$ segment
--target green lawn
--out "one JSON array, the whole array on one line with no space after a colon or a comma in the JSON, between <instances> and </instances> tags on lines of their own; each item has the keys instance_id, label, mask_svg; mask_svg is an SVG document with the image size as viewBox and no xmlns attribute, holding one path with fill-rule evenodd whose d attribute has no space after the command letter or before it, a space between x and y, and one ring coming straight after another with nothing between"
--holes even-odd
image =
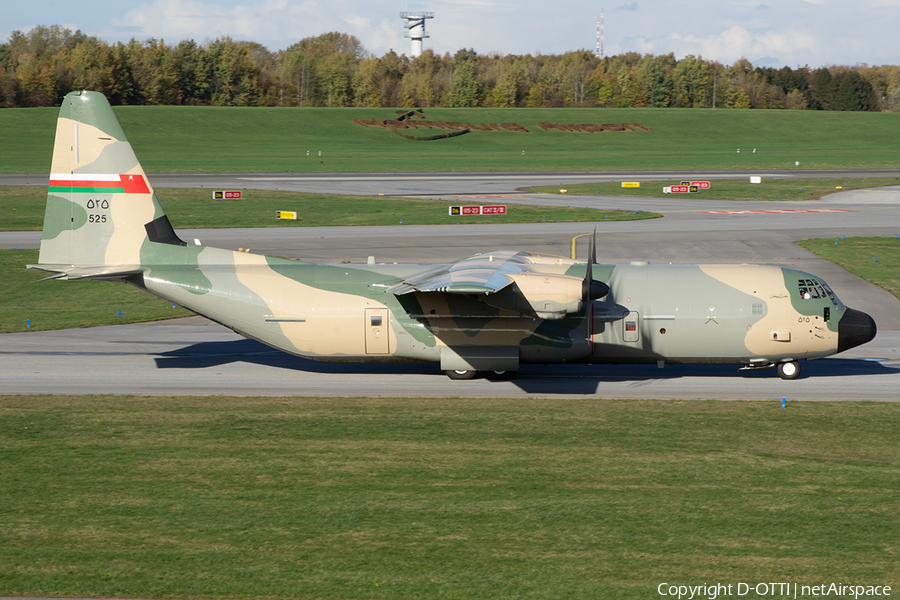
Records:
<instances>
[{"instance_id":1,"label":"green lawn","mask_svg":"<svg viewBox=\"0 0 900 600\"><path fill-rule=\"evenodd\" d=\"M752 582L897 584L898 575L896 483L900 477L900 412L893 403L809 403L693 401L626 400L152 397L59 397L9 396L0 398L0 465L3 475L0 509L0 591L3 595L158 598L436 598L644 599L658 596L657 585Z\"/></svg>"},{"instance_id":2,"label":"green lawn","mask_svg":"<svg viewBox=\"0 0 900 600\"><path fill-rule=\"evenodd\" d=\"M131 286L115 282L38 280L50 274L42 271L26 269L26 265L37 263L38 250L0 250L0 333L32 330L61 329L148 321L192 315L192 313Z\"/></svg>"},{"instance_id":3,"label":"green lawn","mask_svg":"<svg viewBox=\"0 0 900 600\"><path fill-rule=\"evenodd\" d=\"M866 178L838 180L834 179L785 179L763 178L760 184L752 184L746 177L738 180L711 180L709 189L687 194L664 194L663 187L680 185L683 180L642 182L640 187L622 187L622 181L585 184L565 184L553 186L537 186L527 189L531 192L561 194L564 188L566 195L597 195L635 197L649 197L674 199L683 198L692 199L754 201L798 201L819 199L828 194L849 190L888 186L900 186L900 178Z\"/></svg>"},{"instance_id":4,"label":"green lawn","mask_svg":"<svg viewBox=\"0 0 900 600\"><path fill-rule=\"evenodd\" d=\"M461 217L448 215L448 207L452 204L494 204L488 201L474 202L336 195L281 191L245 190L241 200L213 200L211 190L196 188L161 188L155 191L175 228L217 228L372 225L424 224L458 224ZM624 221L660 217L659 213L623 211L606 211L578 208L513 205L509 205L507 214L480 217L493 223ZM47 195L47 186L0 186L0 203L10 208L0 212L0 231L36 231L42 228ZM276 220L276 211L297 211L299 221Z\"/></svg>"},{"instance_id":5,"label":"green lawn","mask_svg":"<svg viewBox=\"0 0 900 600\"><path fill-rule=\"evenodd\" d=\"M506 131L472 132L463 136L433 141L413 141L402 138L385 129L358 126L352 119L388 119L397 117L393 109L259 108L125 106L114 109L147 172L357 172L672 169L680 170L793 168L798 161L801 168L894 168L900 161L900 113L823 112L819 111L662 109L424 109L427 119L470 123L515 122L529 129L529 134ZM0 172L48 172L58 109L50 108L0 109ZM651 129L593 134L542 130L537 125L540 121L566 123L639 123Z\"/></svg>"},{"instance_id":6,"label":"green lawn","mask_svg":"<svg viewBox=\"0 0 900 600\"><path fill-rule=\"evenodd\" d=\"M900 241L895 237L874 237L876 238L824 239L807 239L797 242L799 245L871 282L888 291L900 300Z\"/></svg>"}]
</instances>

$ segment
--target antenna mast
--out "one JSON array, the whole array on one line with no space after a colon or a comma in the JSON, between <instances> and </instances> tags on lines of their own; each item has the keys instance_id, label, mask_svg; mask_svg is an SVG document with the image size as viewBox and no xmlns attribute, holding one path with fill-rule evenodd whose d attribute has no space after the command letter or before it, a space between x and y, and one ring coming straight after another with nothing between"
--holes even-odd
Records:
<instances>
[{"instance_id":1,"label":"antenna mast","mask_svg":"<svg viewBox=\"0 0 900 600\"><path fill-rule=\"evenodd\" d=\"M600 24L600 53L599 58L602 60L604 57L604 11L601 7Z\"/></svg>"}]
</instances>

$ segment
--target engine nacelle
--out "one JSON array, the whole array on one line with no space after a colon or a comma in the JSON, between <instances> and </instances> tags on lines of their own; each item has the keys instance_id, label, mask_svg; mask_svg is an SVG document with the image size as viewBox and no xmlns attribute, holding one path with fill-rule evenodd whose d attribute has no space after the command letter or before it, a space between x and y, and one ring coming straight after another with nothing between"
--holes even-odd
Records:
<instances>
[{"instance_id":1,"label":"engine nacelle","mask_svg":"<svg viewBox=\"0 0 900 600\"><path fill-rule=\"evenodd\" d=\"M582 307L583 279L567 275L526 272L520 272L508 276L513 280L513 284L496 293L479 298L484 302L495 307L535 315L540 318L554 320L562 319L568 314L579 312Z\"/></svg>"}]
</instances>

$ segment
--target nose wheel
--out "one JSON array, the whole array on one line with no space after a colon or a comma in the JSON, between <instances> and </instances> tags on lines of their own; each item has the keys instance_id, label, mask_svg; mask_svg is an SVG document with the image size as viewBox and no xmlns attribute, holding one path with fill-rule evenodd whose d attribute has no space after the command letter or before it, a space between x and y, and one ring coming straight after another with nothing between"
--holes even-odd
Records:
<instances>
[{"instance_id":1,"label":"nose wheel","mask_svg":"<svg viewBox=\"0 0 900 600\"><path fill-rule=\"evenodd\" d=\"M780 362L776 366L776 371L781 378L787 380L792 380L797 378L800 373L800 367L797 361Z\"/></svg>"}]
</instances>

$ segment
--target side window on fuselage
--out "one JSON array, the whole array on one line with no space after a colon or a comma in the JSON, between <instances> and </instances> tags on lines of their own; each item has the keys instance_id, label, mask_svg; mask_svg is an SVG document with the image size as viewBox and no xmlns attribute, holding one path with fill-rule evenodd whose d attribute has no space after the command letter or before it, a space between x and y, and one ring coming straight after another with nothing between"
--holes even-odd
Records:
<instances>
[{"instance_id":1,"label":"side window on fuselage","mask_svg":"<svg viewBox=\"0 0 900 600\"><path fill-rule=\"evenodd\" d=\"M823 287L827 295L832 301L833 305L838 306L838 301L836 295L826 283L823 283Z\"/></svg>"}]
</instances>

